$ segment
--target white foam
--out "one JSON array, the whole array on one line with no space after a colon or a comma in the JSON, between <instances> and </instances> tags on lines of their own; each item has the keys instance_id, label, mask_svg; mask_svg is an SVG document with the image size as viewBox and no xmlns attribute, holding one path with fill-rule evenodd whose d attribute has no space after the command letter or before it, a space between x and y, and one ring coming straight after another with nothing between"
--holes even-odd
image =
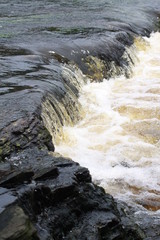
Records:
<instances>
[{"instance_id":1,"label":"white foam","mask_svg":"<svg viewBox=\"0 0 160 240\"><path fill-rule=\"evenodd\" d=\"M157 192L160 191L160 111L160 44L160 33L153 33L150 38L144 38L148 45L145 50L141 49L137 52L138 60L133 70L133 75L129 80L123 76L114 79L106 80L100 83L89 83L83 87L79 100L83 107L85 114L85 118L74 127L64 127L64 141L58 146L56 146L56 150L64 155L69 157L78 162L83 166L89 168L94 180L104 187L106 191L121 199L129 201L136 201L139 199L158 197Z\"/></svg>"}]
</instances>

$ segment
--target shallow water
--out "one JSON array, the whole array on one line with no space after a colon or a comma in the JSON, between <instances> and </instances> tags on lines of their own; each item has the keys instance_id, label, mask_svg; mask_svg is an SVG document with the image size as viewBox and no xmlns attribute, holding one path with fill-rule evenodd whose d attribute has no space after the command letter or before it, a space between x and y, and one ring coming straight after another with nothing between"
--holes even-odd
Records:
<instances>
[{"instance_id":1,"label":"shallow water","mask_svg":"<svg viewBox=\"0 0 160 240\"><path fill-rule=\"evenodd\" d=\"M159 161L160 151L160 59L160 49L159 45L160 39L160 33L153 33L150 38L137 39L134 46L129 50L138 57L132 70L133 73L131 78L127 79L123 76L113 78L108 81L104 79L102 83L94 83L88 82L82 89L79 100L83 107L83 120L78 123L75 127L64 127L63 132L63 142L56 146L56 150L65 156L69 157L78 162L83 166L89 168L94 181L105 188L106 192L121 200L129 202L135 202L150 210L160 210L160 165Z\"/></svg>"}]
</instances>

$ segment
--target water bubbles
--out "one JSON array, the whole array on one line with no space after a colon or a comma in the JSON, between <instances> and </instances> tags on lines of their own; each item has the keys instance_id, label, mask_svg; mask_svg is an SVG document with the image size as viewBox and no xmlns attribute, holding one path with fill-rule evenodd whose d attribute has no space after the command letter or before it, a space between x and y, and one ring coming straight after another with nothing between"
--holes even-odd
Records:
<instances>
[{"instance_id":1,"label":"water bubbles","mask_svg":"<svg viewBox=\"0 0 160 240\"><path fill-rule=\"evenodd\" d=\"M160 101L160 62L159 58L160 52L159 44L160 40L160 33L154 33L150 38L138 39L135 42L135 47L133 55L137 55L135 59L135 65L132 70L133 74L128 80L123 76L101 82L89 83L83 87L79 100L83 107L84 115L84 119L74 127L65 127L63 133L67 136L61 144L55 148L56 150L78 162L89 169L95 182L104 187L106 191L119 199L138 204L140 204L147 209L157 211L160 207L158 194L160 191L160 173L159 162L160 150L159 146L160 142L160 109L159 105Z\"/></svg>"}]
</instances>

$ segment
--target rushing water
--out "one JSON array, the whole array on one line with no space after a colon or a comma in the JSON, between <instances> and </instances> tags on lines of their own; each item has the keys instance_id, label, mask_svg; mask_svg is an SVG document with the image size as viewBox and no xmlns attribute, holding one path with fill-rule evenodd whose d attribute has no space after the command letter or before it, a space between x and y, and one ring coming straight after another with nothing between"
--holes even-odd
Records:
<instances>
[{"instance_id":1,"label":"rushing water","mask_svg":"<svg viewBox=\"0 0 160 240\"><path fill-rule=\"evenodd\" d=\"M101 83L88 82L82 89L79 100L83 107L83 120L78 123L75 127L64 127L63 132L63 142L56 146L56 150L64 155L73 159L90 170L93 180L105 188L106 192L110 193L120 199L127 201L133 201L141 204L148 209L156 210L160 209L160 157L160 64L160 33L155 33L149 38L137 39L134 46L131 51L137 55L137 59L133 71L132 77L127 79L123 76L113 78L108 81L104 79Z\"/></svg>"},{"instance_id":2,"label":"rushing water","mask_svg":"<svg viewBox=\"0 0 160 240\"><path fill-rule=\"evenodd\" d=\"M160 0L98 0L73 0L69 1L63 0L0 0L0 130L12 122L35 113L38 108L42 107L42 118L50 133L54 135L59 134L60 144L56 146L56 150L72 158L90 169L94 181L103 186L106 191L121 199L137 202L156 211L160 207L159 192L159 161L160 111L159 107L160 81L160 53L159 44L160 38L159 33L154 34L148 39L135 39L135 46L131 47L134 38L138 36L149 36L151 30L155 28L155 22L159 20L160 6ZM84 119L74 127L64 127L64 132L61 137L60 128L66 123L72 124L79 120L78 110ZM100 80L104 77L108 78L115 75L120 77L111 78L108 82L105 78L102 82L89 82L85 84L87 77L93 80ZM126 78L132 64L131 58L136 61L132 77ZM82 86L79 102L77 102L78 93ZM129 50L124 54L127 45ZM80 104L83 108L81 113Z\"/></svg>"}]
</instances>

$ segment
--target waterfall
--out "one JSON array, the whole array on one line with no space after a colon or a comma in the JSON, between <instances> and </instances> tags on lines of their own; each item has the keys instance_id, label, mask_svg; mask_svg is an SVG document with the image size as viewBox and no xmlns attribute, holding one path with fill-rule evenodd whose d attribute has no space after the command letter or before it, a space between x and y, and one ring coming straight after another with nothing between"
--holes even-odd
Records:
<instances>
[{"instance_id":1,"label":"waterfall","mask_svg":"<svg viewBox=\"0 0 160 240\"><path fill-rule=\"evenodd\" d=\"M160 33L153 33L150 38L139 38L135 39L134 44L128 51L135 64L132 68L132 75L127 79L124 74L115 77L114 75L109 81L105 79L101 82L96 82L90 81L82 86L78 100L82 108L83 115L81 120L74 126L65 125L61 134L62 141L56 145L56 151L78 162L89 169L95 182L103 187L106 191L119 199L140 204L146 208L152 210L158 210L160 206L158 195L160 191L159 181L160 171L159 172L160 140L160 110L159 106L160 100L160 50L159 45L160 37Z\"/></svg>"}]
</instances>

